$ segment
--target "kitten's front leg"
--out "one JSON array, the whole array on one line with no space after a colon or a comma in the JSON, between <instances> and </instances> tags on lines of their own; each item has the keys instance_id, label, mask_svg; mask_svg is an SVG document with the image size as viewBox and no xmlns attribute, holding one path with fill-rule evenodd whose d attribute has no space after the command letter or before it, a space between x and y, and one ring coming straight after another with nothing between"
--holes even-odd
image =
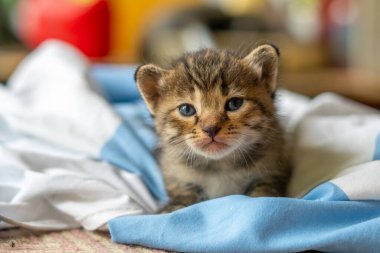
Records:
<instances>
[{"instance_id":1,"label":"kitten's front leg","mask_svg":"<svg viewBox=\"0 0 380 253\"><path fill-rule=\"evenodd\" d=\"M197 203L206 199L205 193L201 187L195 184L189 183L184 184L176 182L172 182L167 184L167 189L170 199L169 204L162 209L159 213L166 213L174 211L188 206Z\"/></svg>"},{"instance_id":2,"label":"kitten's front leg","mask_svg":"<svg viewBox=\"0 0 380 253\"><path fill-rule=\"evenodd\" d=\"M246 195L253 197L278 197L285 196L286 191L287 181L288 181L287 176L283 175L285 176L275 176L277 177L263 179L257 182L253 182L247 189L246 191Z\"/></svg>"}]
</instances>

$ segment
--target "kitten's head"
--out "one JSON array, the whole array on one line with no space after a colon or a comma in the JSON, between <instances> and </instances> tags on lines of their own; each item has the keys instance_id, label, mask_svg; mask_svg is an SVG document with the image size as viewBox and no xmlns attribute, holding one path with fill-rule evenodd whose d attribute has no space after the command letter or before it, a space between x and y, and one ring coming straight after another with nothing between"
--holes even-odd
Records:
<instances>
[{"instance_id":1,"label":"kitten's head","mask_svg":"<svg viewBox=\"0 0 380 253\"><path fill-rule=\"evenodd\" d=\"M139 89L151 113L155 116L157 132L163 145L174 153L181 154L191 152L211 159L220 159L235 152L246 152L251 147L257 147L263 144L273 130L273 123L275 119L275 110L273 102L276 86L279 53L277 48L271 45L265 44L256 48L243 58L229 52L207 49L185 55L173 63L171 69L164 69L151 64L141 66L136 72L136 78Z\"/></svg>"}]
</instances>

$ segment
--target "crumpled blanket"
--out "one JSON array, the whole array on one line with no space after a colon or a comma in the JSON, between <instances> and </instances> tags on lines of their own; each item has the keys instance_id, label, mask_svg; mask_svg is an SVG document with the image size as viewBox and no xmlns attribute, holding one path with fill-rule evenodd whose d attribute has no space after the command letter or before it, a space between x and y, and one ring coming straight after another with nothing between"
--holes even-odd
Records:
<instances>
[{"instance_id":1,"label":"crumpled blanket","mask_svg":"<svg viewBox=\"0 0 380 253\"><path fill-rule=\"evenodd\" d=\"M112 105L105 100L103 95L108 91L101 89L89 74L90 67L85 57L77 50L62 42L52 41L44 44L26 58L11 77L7 86L0 86L0 219L7 222L0 225L4 227L10 224L36 229L49 230L82 227L91 230L99 228L106 224L110 219L123 215L154 213L167 199L157 164L151 153L156 143L149 114L141 101Z\"/></svg>"},{"instance_id":2,"label":"crumpled blanket","mask_svg":"<svg viewBox=\"0 0 380 253\"><path fill-rule=\"evenodd\" d=\"M133 67L90 66L78 51L61 42L46 42L25 60L14 74L6 87L0 87L0 220L0 226L16 225L36 229L57 230L83 226L87 229L100 229L108 226L113 240L118 243L139 244L151 247L184 252L298 252L312 249L327 252L378 252L380 248L380 122L379 111L333 94L322 94L312 100L283 90L279 91L278 101L279 115L291 141L290 150L294 171L289 187L289 198L251 198L246 196L234 195L203 202L169 214L158 215L152 214L168 201L153 152L156 142L151 119L138 95L133 80Z\"/></svg>"}]
</instances>

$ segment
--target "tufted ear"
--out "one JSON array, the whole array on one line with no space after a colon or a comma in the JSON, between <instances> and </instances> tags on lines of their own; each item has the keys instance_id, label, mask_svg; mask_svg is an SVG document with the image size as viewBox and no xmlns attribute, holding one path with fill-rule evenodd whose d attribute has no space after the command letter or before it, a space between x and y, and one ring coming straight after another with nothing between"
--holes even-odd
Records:
<instances>
[{"instance_id":1,"label":"tufted ear","mask_svg":"<svg viewBox=\"0 0 380 253\"><path fill-rule=\"evenodd\" d=\"M152 64L146 64L148 65L143 65L139 67L136 71L135 75L135 79L139 90L143 98L144 99L151 114L154 115L155 110L157 101L159 97L159 88L163 75L168 71Z\"/></svg>"},{"instance_id":2,"label":"tufted ear","mask_svg":"<svg viewBox=\"0 0 380 253\"><path fill-rule=\"evenodd\" d=\"M247 64L258 74L260 82L264 84L269 92L273 95L277 87L278 66L279 62L279 49L273 45L269 44L264 44L259 46L249 53L243 60Z\"/></svg>"}]
</instances>

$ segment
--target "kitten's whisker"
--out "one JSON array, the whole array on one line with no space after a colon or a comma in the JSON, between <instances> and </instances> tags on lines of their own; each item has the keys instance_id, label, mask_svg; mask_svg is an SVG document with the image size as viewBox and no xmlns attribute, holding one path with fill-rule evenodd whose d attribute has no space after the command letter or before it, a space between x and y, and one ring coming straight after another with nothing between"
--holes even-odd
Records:
<instances>
[{"instance_id":1,"label":"kitten's whisker","mask_svg":"<svg viewBox=\"0 0 380 253\"><path fill-rule=\"evenodd\" d=\"M190 163L191 164L193 164L193 152L192 148L189 148Z\"/></svg>"},{"instance_id":2,"label":"kitten's whisker","mask_svg":"<svg viewBox=\"0 0 380 253\"><path fill-rule=\"evenodd\" d=\"M187 147L184 149L179 150L178 148L174 148L172 147L169 149L166 150L169 151L171 155L175 155L173 156L178 157L181 159L184 158L187 152L187 148L189 147Z\"/></svg>"},{"instance_id":3,"label":"kitten's whisker","mask_svg":"<svg viewBox=\"0 0 380 253\"><path fill-rule=\"evenodd\" d=\"M189 147L187 146L185 150L186 160L186 166L188 166L189 162Z\"/></svg>"},{"instance_id":4,"label":"kitten's whisker","mask_svg":"<svg viewBox=\"0 0 380 253\"><path fill-rule=\"evenodd\" d=\"M177 150L179 149L173 149L173 151L175 154L174 158L175 157L177 157L182 160L183 158L183 161L186 157L187 153L187 148L184 149L180 151Z\"/></svg>"},{"instance_id":5,"label":"kitten's whisker","mask_svg":"<svg viewBox=\"0 0 380 253\"><path fill-rule=\"evenodd\" d=\"M278 139L275 134L271 135L266 135L266 136L265 140L263 139L260 140L265 141L265 143L268 144L275 142L279 141L278 140ZM257 138L259 134L255 133L242 133L239 135L250 137L255 137ZM261 132L260 134L262 134Z\"/></svg>"},{"instance_id":6,"label":"kitten's whisker","mask_svg":"<svg viewBox=\"0 0 380 253\"><path fill-rule=\"evenodd\" d=\"M184 157L186 154L186 149L184 149L180 152L177 151L179 150L174 150L173 148L173 153L178 154L180 159L184 158Z\"/></svg>"},{"instance_id":7,"label":"kitten's whisker","mask_svg":"<svg viewBox=\"0 0 380 253\"><path fill-rule=\"evenodd\" d=\"M188 140L193 139L193 137L192 136L185 138L183 138L180 136L175 139L171 141L170 139L168 142L169 144L174 145L178 145Z\"/></svg>"},{"instance_id":8,"label":"kitten's whisker","mask_svg":"<svg viewBox=\"0 0 380 253\"><path fill-rule=\"evenodd\" d=\"M248 162L244 153L242 149L241 148L242 144L240 140L236 140L236 141L238 144L237 149L241 155L244 160L246 164L247 169L249 166Z\"/></svg>"},{"instance_id":9,"label":"kitten's whisker","mask_svg":"<svg viewBox=\"0 0 380 253\"><path fill-rule=\"evenodd\" d=\"M194 164L195 156L194 150L191 148L190 149L190 164L193 165Z\"/></svg>"}]
</instances>

